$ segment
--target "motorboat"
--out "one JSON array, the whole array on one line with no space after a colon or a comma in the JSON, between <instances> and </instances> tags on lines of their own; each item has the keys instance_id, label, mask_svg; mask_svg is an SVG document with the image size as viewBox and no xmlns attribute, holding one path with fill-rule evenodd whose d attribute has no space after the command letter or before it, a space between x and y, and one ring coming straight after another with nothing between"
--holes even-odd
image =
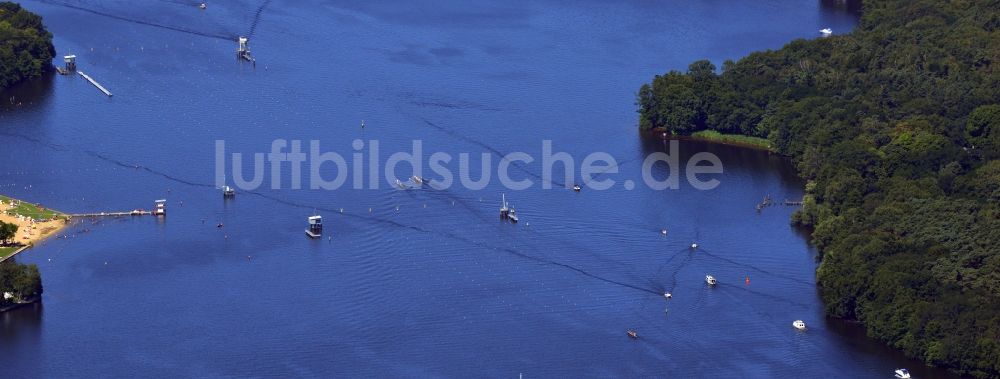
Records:
<instances>
[{"instance_id":1,"label":"motorboat","mask_svg":"<svg viewBox=\"0 0 1000 379\"><path fill-rule=\"evenodd\" d=\"M230 198L235 197L235 189L229 186L224 186L222 190L223 192L223 197L226 198Z\"/></svg>"},{"instance_id":2,"label":"motorboat","mask_svg":"<svg viewBox=\"0 0 1000 379\"><path fill-rule=\"evenodd\" d=\"M637 339L639 338L637 332L633 330L628 330L627 333L628 337L632 339Z\"/></svg>"},{"instance_id":3,"label":"motorboat","mask_svg":"<svg viewBox=\"0 0 1000 379\"><path fill-rule=\"evenodd\" d=\"M662 229L661 232L662 235L667 235L668 233L667 229Z\"/></svg>"},{"instance_id":4,"label":"motorboat","mask_svg":"<svg viewBox=\"0 0 1000 379\"><path fill-rule=\"evenodd\" d=\"M512 223L517 223L519 220L515 210L512 208L510 208L507 217Z\"/></svg>"},{"instance_id":5,"label":"motorboat","mask_svg":"<svg viewBox=\"0 0 1000 379\"><path fill-rule=\"evenodd\" d=\"M903 379L907 379L911 378L911 376L907 369L903 368L899 369L895 369L895 377L898 378Z\"/></svg>"},{"instance_id":6,"label":"motorboat","mask_svg":"<svg viewBox=\"0 0 1000 379\"><path fill-rule=\"evenodd\" d=\"M828 28L823 28L825 29L821 29L819 32L824 35L828 35L832 34L832 29Z\"/></svg>"},{"instance_id":7,"label":"motorboat","mask_svg":"<svg viewBox=\"0 0 1000 379\"><path fill-rule=\"evenodd\" d=\"M415 183L419 185L423 185L425 183L425 179L419 176L414 175L414 176L411 177L411 180Z\"/></svg>"},{"instance_id":8,"label":"motorboat","mask_svg":"<svg viewBox=\"0 0 1000 379\"><path fill-rule=\"evenodd\" d=\"M664 293L664 298L668 299L668 300L672 298L672 294L668 292Z\"/></svg>"},{"instance_id":9,"label":"motorboat","mask_svg":"<svg viewBox=\"0 0 1000 379\"><path fill-rule=\"evenodd\" d=\"M806 329L806 325L805 325L804 321L800 320L795 320L792 324L793 327L799 330L803 330Z\"/></svg>"},{"instance_id":10,"label":"motorboat","mask_svg":"<svg viewBox=\"0 0 1000 379\"><path fill-rule=\"evenodd\" d=\"M205 3L200 3L199 8L203 10L207 9L207 4Z\"/></svg>"},{"instance_id":11,"label":"motorboat","mask_svg":"<svg viewBox=\"0 0 1000 379\"><path fill-rule=\"evenodd\" d=\"M573 186L573 190L577 192L581 191L582 187L579 185L577 184Z\"/></svg>"},{"instance_id":12,"label":"motorboat","mask_svg":"<svg viewBox=\"0 0 1000 379\"><path fill-rule=\"evenodd\" d=\"M691 246L692 249L696 249L698 248L698 244L697 243L693 243Z\"/></svg>"},{"instance_id":13,"label":"motorboat","mask_svg":"<svg viewBox=\"0 0 1000 379\"><path fill-rule=\"evenodd\" d=\"M706 275L705 279L708 285L715 285L717 284L717 280L711 275Z\"/></svg>"},{"instance_id":14,"label":"motorboat","mask_svg":"<svg viewBox=\"0 0 1000 379\"><path fill-rule=\"evenodd\" d=\"M502 194L502 206L500 209L500 217L503 219L509 218L508 217L510 210L507 203L505 199L505 194Z\"/></svg>"}]
</instances>

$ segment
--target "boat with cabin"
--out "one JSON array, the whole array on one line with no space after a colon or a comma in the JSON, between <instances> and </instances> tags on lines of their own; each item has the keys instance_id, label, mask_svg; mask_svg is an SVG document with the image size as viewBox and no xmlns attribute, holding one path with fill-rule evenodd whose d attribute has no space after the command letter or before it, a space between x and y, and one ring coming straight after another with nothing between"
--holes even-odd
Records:
<instances>
[{"instance_id":1,"label":"boat with cabin","mask_svg":"<svg viewBox=\"0 0 1000 379\"><path fill-rule=\"evenodd\" d=\"M903 368L899 369L896 369L894 373L895 373L895 377L901 379L907 379L911 378L911 376L907 369Z\"/></svg>"},{"instance_id":2,"label":"boat with cabin","mask_svg":"<svg viewBox=\"0 0 1000 379\"><path fill-rule=\"evenodd\" d=\"M794 328L798 329L799 330L805 330L806 328L804 321L800 320L795 320L792 324Z\"/></svg>"},{"instance_id":3,"label":"boat with cabin","mask_svg":"<svg viewBox=\"0 0 1000 379\"><path fill-rule=\"evenodd\" d=\"M707 275L706 274L705 279L707 283L708 284L713 286L717 284L717 280L711 275Z\"/></svg>"},{"instance_id":4,"label":"boat with cabin","mask_svg":"<svg viewBox=\"0 0 1000 379\"><path fill-rule=\"evenodd\" d=\"M305 231L306 235L312 238L321 238L323 230L322 217L323 216L315 215L308 217L308 227Z\"/></svg>"}]
</instances>

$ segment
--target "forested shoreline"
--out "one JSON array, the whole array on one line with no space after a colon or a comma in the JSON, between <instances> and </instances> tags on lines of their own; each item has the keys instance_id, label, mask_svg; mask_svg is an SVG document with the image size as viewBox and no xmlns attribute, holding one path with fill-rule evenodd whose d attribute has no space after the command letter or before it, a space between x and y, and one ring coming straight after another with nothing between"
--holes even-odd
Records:
<instances>
[{"instance_id":1,"label":"forested shoreline","mask_svg":"<svg viewBox=\"0 0 1000 379\"><path fill-rule=\"evenodd\" d=\"M12 258L4 261L0 262L0 308L2 308L24 302L36 301L42 293L43 289L40 274L36 265L31 265L19 264Z\"/></svg>"},{"instance_id":2,"label":"forested shoreline","mask_svg":"<svg viewBox=\"0 0 1000 379\"><path fill-rule=\"evenodd\" d=\"M25 10L18 4L11 2L0 2L0 89L8 87L23 80L38 77L52 68L51 60L55 55L55 50L52 44L52 36L43 25L41 17Z\"/></svg>"},{"instance_id":3,"label":"forested shoreline","mask_svg":"<svg viewBox=\"0 0 1000 379\"><path fill-rule=\"evenodd\" d=\"M861 25L850 34L792 42L779 50L756 52L735 62L727 60L719 70L709 61L693 62L686 72L671 71L640 87L637 97L640 127L684 135L706 130L766 138L774 151L792 157L801 175L808 180L804 207L794 215L792 222L813 227L813 241L823 254L816 277L829 315L862 321L869 334L927 363L980 377L1000 377L1000 120L1000 1L864 0Z\"/></svg>"}]
</instances>

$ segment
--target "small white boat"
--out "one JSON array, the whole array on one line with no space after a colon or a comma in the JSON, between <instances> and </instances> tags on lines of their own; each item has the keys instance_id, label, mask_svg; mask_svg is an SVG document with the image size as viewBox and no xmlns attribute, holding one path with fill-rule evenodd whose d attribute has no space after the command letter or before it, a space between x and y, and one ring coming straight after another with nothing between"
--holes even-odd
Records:
<instances>
[{"instance_id":1,"label":"small white boat","mask_svg":"<svg viewBox=\"0 0 1000 379\"><path fill-rule=\"evenodd\" d=\"M361 120L361 121L360 125L363 130L365 128L365 124L364 120Z\"/></svg>"},{"instance_id":2,"label":"small white boat","mask_svg":"<svg viewBox=\"0 0 1000 379\"><path fill-rule=\"evenodd\" d=\"M199 8L203 10L207 9L207 4L205 3L200 3Z\"/></svg>"},{"instance_id":3,"label":"small white boat","mask_svg":"<svg viewBox=\"0 0 1000 379\"><path fill-rule=\"evenodd\" d=\"M903 368L901 369L896 369L895 372L895 377L898 378L903 379L907 379L911 378L911 376L907 369Z\"/></svg>"},{"instance_id":4,"label":"small white boat","mask_svg":"<svg viewBox=\"0 0 1000 379\"><path fill-rule=\"evenodd\" d=\"M574 191L578 192L581 191L582 187L579 185L577 184L573 186Z\"/></svg>"},{"instance_id":5,"label":"small white boat","mask_svg":"<svg viewBox=\"0 0 1000 379\"><path fill-rule=\"evenodd\" d=\"M419 176L414 175L414 176L411 177L411 180L415 183L419 185L423 185L425 183L425 179Z\"/></svg>"},{"instance_id":6,"label":"small white boat","mask_svg":"<svg viewBox=\"0 0 1000 379\"><path fill-rule=\"evenodd\" d=\"M667 235L668 233L667 229L662 229L661 232L662 235Z\"/></svg>"},{"instance_id":7,"label":"small white boat","mask_svg":"<svg viewBox=\"0 0 1000 379\"><path fill-rule=\"evenodd\" d=\"M663 294L666 299L670 299L672 298L672 294L668 292L667 292Z\"/></svg>"},{"instance_id":8,"label":"small white boat","mask_svg":"<svg viewBox=\"0 0 1000 379\"><path fill-rule=\"evenodd\" d=\"M693 243L691 246L692 249L696 249L698 248L698 244L697 243Z\"/></svg>"},{"instance_id":9,"label":"small white boat","mask_svg":"<svg viewBox=\"0 0 1000 379\"><path fill-rule=\"evenodd\" d=\"M398 179L396 179L395 183L398 188L402 190L404 190L408 189L408 187Z\"/></svg>"},{"instance_id":10,"label":"small white boat","mask_svg":"<svg viewBox=\"0 0 1000 379\"><path fill-rule=\"evenodd\" d=\"M828 35L832 34L832 29L828 28L823 28L825 29L821 29L819 32L824 35Z\"/></svg>"},{"instance_id":11,"label":"small white boat","mask_svg":"<svg viewBox=\"0 0 1000 379\"><path fill-rule=\"evenodd\" d=\"M516 216L516 211L512 208L510 208L509 212L507 216L507 217L511 222L516 223L519 221L517 214Z\"/></svg>"},{"instance_id":12,"label":"small white boat","mask_svg":"<svg viewBox=\"0 0 1000 379\"><path fill-rule=\"evenodd\" d=\"M711 275L706 275L705 279L708 284L711 285L715 285L717 284L717 280Z\"/></svg>"},{"instance_id":13,"label":"small white boat","mask_svg":"<svg viewBox=\"0 0 1000 379\"><path fill-rule=\"evenodd\" d=\"M804 321L800 320L795 320L792 324L794 328L799 329L797 330L802 330L806 329L806 325L805 325Z\"/></svg>"},{"instance_id":14,"label":"small white boat","mask_svg":"<svg viewBox=\"0 0 1000 379\"><path fill-rule=\"evenodd\" d=\"M506 219L508 217L510 209L507 204L506 200L505 199L505 194L502 194L502 206L500 209L500 216L502 219Z\"/></svg>"}]
</instances>

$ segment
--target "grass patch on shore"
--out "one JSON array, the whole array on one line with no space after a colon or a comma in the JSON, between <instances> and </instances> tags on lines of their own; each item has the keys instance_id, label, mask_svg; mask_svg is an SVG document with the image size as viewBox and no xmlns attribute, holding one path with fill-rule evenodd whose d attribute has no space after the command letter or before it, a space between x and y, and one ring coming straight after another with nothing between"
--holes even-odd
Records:
<instances>
[{"instance_id":1,"label":"grass patch on shore","mask_svg":"<svg viewBox=\"0 0 1000 379\"><path fill-rule=\"evenodd\" d=\"M19 246L15 246L5 247L0 246L0 259L6 258L12 254L20 248Z\"/></svg>"},{"instance_id":2,"label":"grass patch on shore","mask_svg":"<svg viewBox=\"0 0 1000 379\"><path fill-rule=\"evenodd\" d=\"M770 142L766 139L757 137L748 136L737 134L725 134L712 130L703 130L691 134L691 136L695 138L724 143L749 146L764 149L771 150Z\"/></svg>"},{"instance_id":3,"label":"grass patch on shore","mask_svg":"<svg viewBox=\"0 0 1000 379\"><path fill-rule=\"evenodd\" d=\"M11 204L12 201L18 201L19 205L15 208L9 209L5 212L15 215L19 215L35 219L50 219L55 217L62 216L62 213L49 209L41 207L35 204L30 203L17 200L6 196L0 195L0 199L7 205Z\"/></svg>"}]
</instances>

